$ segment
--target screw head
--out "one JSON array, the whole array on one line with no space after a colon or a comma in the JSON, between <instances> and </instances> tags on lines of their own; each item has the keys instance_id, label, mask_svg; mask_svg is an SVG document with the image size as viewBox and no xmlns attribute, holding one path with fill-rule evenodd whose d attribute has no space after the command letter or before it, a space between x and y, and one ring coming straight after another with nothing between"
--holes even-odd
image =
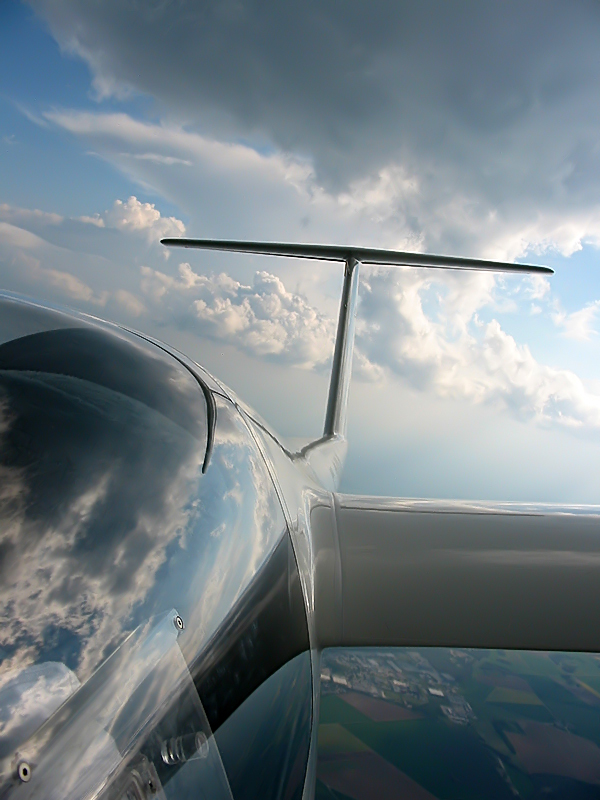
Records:
<instances>
[{"instance_id":1,"label":"screw head","mask_svg":"<svg viewBox=\"0 0 600 800\"><path fill-rule=\"evenodd\" d=\"M182 631L183 631L185 627L183 619L179 614L178 614L174 617L173 622L177 630Z\"/></svg>"},{"instance_id":2,"label":"screw head","mask_svg":"<svg viewBox=\"0 0 600 800\"><path fill-rule=\"evenodd\" d=\"M17 770L18 776L21 781L25 783L29 782L32 772L30 765L25 761L21 761L18 766Z\"/></svg>"}]
</instances>

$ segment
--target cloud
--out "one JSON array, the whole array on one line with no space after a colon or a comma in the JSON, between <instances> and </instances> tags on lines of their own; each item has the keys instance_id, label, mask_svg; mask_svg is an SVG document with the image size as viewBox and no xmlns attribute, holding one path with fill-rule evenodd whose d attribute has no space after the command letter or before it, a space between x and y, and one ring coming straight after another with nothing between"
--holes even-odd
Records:
<instances>
[{"instance_id":1,"label":"cloud","mask_svg":"<svg viewBox=\"0 0 600 800\"><path fill-rule=\"evenodd\" d=\"M135 295L123 289L120 289L115 292L115 299L128 313L135 317L137 317L144 313L146 309L142 301Z\"/></svg>"},{"instance_id":2,"label":"cloud","mask_svg":"<svg viewBox=\"0 0 600 800\"><path fill-rule=\"evenodd\" d=\"M17 229L37 235L41 243L40 234L48 237L51 233L48 228L63 228L81 223L99 228L111 228L143 235L148 242L156 243L164 236L181 236L185 231L185 223L174 217L163 217L153 203L139 201L136 196L131 196L125 201L115 200L112 207L101 213L68 219L61 215L36 209L26 209L12 206L5 203L0 205L0 223L3 227L3 238L25 236L25 233L18 234ZM29 246L34 246L34 240L29 238ZM13 226L14 230L9 230L8 225Z\"/></svg>"},{"instance_id":3,"label":"cloud","mask_svg":"<svg viewBox=\"0 0 600 800\"><path fill-rule=\"evenodd\" d=\"M34 269L38 274L40 279L55 287L70 299L88 302L101 306L105 305L109 295L108 291L96 292L89 286L72 274L52 269L44 269L39 267Z\"/></svg>"},{"instance_id":4,"label":"cloud","mask_svg":"<svg viewBox=\"0 0 600 800\"><path fill-rule=\"evenodd\" d=\"M326 371L330 364L336 325L333 303L327 311L288 281L296 280L297 270L287 272L288 279L260 269L249 281L225 271L203 274L186 262L166 271L155 239L167 229L183 230L183 223L162 216L156 207L132 197L89 219L93 222L67 219L52 225L38 215L19 210L21 223L42 233L76 230L73 249L52 245L41 236L7 222L0 222L0 246L5 252L5 276L14 276L5 286L23 292L46 285L51 296L92 311L98 309L143 328L190 331L204 338L227 343L250 356L289 366ZM526 345L518 343L498 320L505 312L535 306L572 338L590 337L599 302L570 313L562 311L545 278L529 278L519 282L480 273L434 273L423 270L380 270L363 268L354 365L354 378L380 382L393 376L416 390L502 407L518 418L571 427L600 426L599 401L573 372L540 364ZM81 241L89 252L104 242L103 257L82 253ZM140 235L146 240L145 263L139 264ZM8 218L17 218L6 206L0 212Z\"/></svg>"},{"instance_id":5,"label":"cloud","mask_svg":"<svg viewBox=\"0 0 600 800\"><path fill-rule=\"evenodd\" d=\"M106 227L106 224L103 218L98 214L92 216L85 215L75 218L79 221L84 223L93 225L97 227L102 228Z\"/></svg>"},{"instance_id":6,"label":"cloud","mask_svg":"<svg viewBox=\"0 0 600 800\"><path fill-rule=\"evenodd\" d=\"M285 150L311 150L320 160L341 161L347 171L351 154L363 153L372 165L407 144L425 151L456 148L459 131L468 145L477 134L511 133L530 118L534 105L549 114L569 95L575 80L585 75L587 91L594 91L594 8L583 3L569 12L557 2L532 2L517 11L509 6L486 8L471 0L454 9L430 0L413 6L377 0L368 7L350 6L343 11L310 0L303 4L215 3L207 5L154 4L143 12L135 2L112 0L92 8L82 0L32 0L31 5L46 18L55 36L66 49L83 57L91 67L99 96L126 95L131 89L148 93L184 119L199 119L215 128L263 132ZM507 136L494 144L496 149L513 144ZM543 12L545 35L536 37ZM371 146L374 128L380 147ZM422 136L427 121L431 127L426 138Z\"/></svg>"},{"instance_id":7,"label":"cloud","mask_svg":"<svg viewBox=\"0 0 600 800\"><path fill-rule=\"evenodd\" d=\"M64 220L63 216L55 213L42 211L37 209L26 209L12 206L3 202L0 206L0 219L17 225L21 225L33 222L45 225L60 225Z\"/></svg>"},{"instance_id":8,"label":"cloud","mask_svg":"<svg viewBox=\"0 0 600 800\"><path fill-rule=\"evenodd\" d=\"M495 318L485 324L479 317L481 310L498 307L498 288L493 276L475 274L434 277L422 270L377 270L365 271L361 289L354 375L359 379L376 381L391 373L413 388L445 396L502 407L518 418L575 428L583 426L600 427L600 397L589 392L573 372L539 364L526 345L519 345ZM153 311L166 322L190 329L198 334L233 345L254 356L311 369L329 367L336 322L316 310L301 296L287 290L280 279L266 272L256 272L252 285L245 285L226 274L206 276L195 273L188 263L181 263L176 277L143 266L143 291L153 304ZM438 303L438 310L425 312L425 300L434 293Z\"/></svg>"},{"instance_id":9,"label":"cloud","mask_svg":"<svg viewBox=\"0 0 600 800\"><path fill-rule=\"evenodd\" d=\"M189 263L180 263L178 276L174 277L148 267L142 267L142 286L144 293L160 305L160 313L166 313L172 322L190 326L199 334L216 340L228 342L253 355L282 361L306 368L322 366L329 361L334 330L333 321L311 306L301 295L288 292L280 279L270 273L262 271L256 273L252 285L245 285L224 273L208 276L195 273Z\"/></svg>"},{"instance_id":10,"label":"cloud","mask_svg":"<svg viewBox=\"0 0 600 800\"><path fill-rule=\"evenodd\" d=\"M16 248L31 249L43 245L44 240L29 231L5 222L0 222L0 241L9 246Z\"/></svg>"},{"instance_id":11,"label":"cloud","mask_svg":"<svg viewBox=\"0 0 600 800\"><path fill-rule=\"evenodd\" d=\"M558 308L552 315L552 319L557 326L563 329L563 333L565 337L581 341L587 341L597 332L593 326L600 308L600 301L595 301L588 304L578 311L566 313Z\"/></svg>"},{"instance_id":12,"label":"cloud","mask_svg":"<svg viewBox=\"0 0 600 800\"><path fill-rule=\"evenodd\" d=\"M126 153L122 153L123 157L131 157L135 159L149 161L160 164L169 165L180 164L188 166L192 166L192 162L186 159L182 159L177 157L164 155L156 153L136 153L132 154Z\"/></svg>"},{"instance_id":13,"label":"cloud","mask_svg":"<svg viewBox=\"0 0 600 800\"><path fill-rule=\"evenodd\" d=\"M438 315L424 313L424 301L431 279L406 271L374 270L364 282L362 310L363 318L361 345L370 360L386 367L414 387L435 392L441 396L466 398L473 402L490 404L502 407L521 419L532 419L542 424L558 424L573 427L600 427L600 397L589 392L573 372L539 364L526 345L519 345L495 318L485 324L478 319L477 312L494 303L495 295L485 275L473 275L466 284L458 307L453 289L441 301Z\"/></svg>"},{"instance_id":14,"label":"cloud","mask_svg":"<svg viewBox=\"0 0 600 800\"><path fill-rule=\"evenodd\" d=\"M169 236L181 236L185 231L184 223L174 217L163 218L153 203L141 203L136 197L132 196L126 201L116 200L111 209L106 212L103 218L106 226L129 231L144 231L150 241L157 241L161 238Z\"/></svg>"},{"instance_id":15,"label":"cloud","mask_svg":"<svg viewBox=\"0 0 600 800\"><path fill-rule=\"evenodd\" d=\"M124 114L56 110L44 113L46 120L88 141L97 152L143 186L149 186L176 201L209 236L282 239L282 230L290 238L350 241L360 244L464 254L507 260L525 257L539 259L546 250L570 255L588 243L600 243L600 206L594 202L577 203L572 196L565 203L529 198L519 186L517 202L514 198L503 208L479 194L470 194L458 186L447 166L424 165L408 160L404 163L391 162L368 176L350 177L344 186L328 186L322 181L313 161L302 156L271 149L261 153L248 143L223 142L170 122L148 123ZM147 158L149 146L156 158Z\"/></svg>"},{"instance_id":16,"label":"cloud","mask_svg":"<svg viewBox=\"0 0 600 800\"><path fill-rule=\"evenodd\" d=\"M542 275L528 275L524 287L524 292L531 300L538 301L547 298L551 290L550 281Z\"/></svg>"},{"instance_id":17,"label":"cloud","mask_svg":"<svg viewBox=\"0 0 600 800\"><path fill-rule=\"evenodd\" d=\"M135 0L111 0L94 6L81 0L29 0L64 48L84 59L91 69L98 97L126 97L137 91L151 96L168 127L200 131L204 139L228 143L244 142L258 153L275 152L311 165L316 186L337 197L350 192L399 236L407 229L430 250L515 257L533 249L557 248L568 255L587 241L600 242L599 202L600 160L597 139L600 111L595 101L600 68L596 55L598 12L594 3L584 1L568 8L556 0L532 0L524 6L504 3L491 6L468 0L456 8L438 0L409 4L378 0L366 6L352 3L339 7L312 0L302 3L217 2L206 4L155 3L142 11ZM154 147L151 140L124 160L141 165L144 153L195 163L195 158ZM71 130L79 136L92 136L83 117L71 121ZM171 162L174 182L181 164ZM58 111L46 121L67 119Z\"/></svg>"},{"instance_id":18,"label":"cloud","mask_svg":"<svg viewBox=\"0 0 600 800\"><path fill-rule=\"evenodd\" d=\"M79 681L73 672L60 662L47 661L41 664L31 666L21 671L5 673L0 677L0 753L4 758L18 747L66 700L79 688Z\"/></svg>"},{"instance_id":19,"label":"cloud","mask_svg":"<svg viewBox=\"0 0 600 800\"><path fill-rule=\"evenodd\" d=\"M27 230L4 222L0 222L0 263L3 288L19 291L29 291L39 295L41 287L64 302L75 301L91 304L95 306L105 306L110 293L105 290L96 290L74 274L65 270L53 268L50 264L64 262L64 255L73 257L69 251L50 245L46 240ZM33 218L37 223L38 217L34 214Z\"/></svg>"},{"instance_id":20,"label":"cloud","mask_svg":"<svg viewBox=\"0 0 600 800\"><path fill-rule=\"evenodd\" d=\"M48 299L105 308L118 306L131 316L140 317L145 307L139 297L138 267L132 268L141 250L147 257L152 253L163 261L168 252L157 243L162 236L180 235L185 232L184 223L174 217L163 217L155 206L131 196L126 201L116 200L110 209L93 215L70 218L44 211L19 208L4 204L0 205L0 263L3 288L43 296Z\"/></svg>"}]
</instances>

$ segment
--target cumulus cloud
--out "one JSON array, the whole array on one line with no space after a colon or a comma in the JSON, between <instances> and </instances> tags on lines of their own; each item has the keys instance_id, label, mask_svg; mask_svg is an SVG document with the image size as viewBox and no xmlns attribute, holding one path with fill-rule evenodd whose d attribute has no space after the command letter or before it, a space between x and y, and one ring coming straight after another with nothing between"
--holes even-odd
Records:
<instances>
[{"instance_id":1,"label":"cumulus cloud","mask_svg":"<svg viewBox=\"0 0 600 800\"><path fill-rule=\"evenodd\" d=\"M153 204L140 202L136 197L132 196L126 201L116 200L112 208L105 213L103 219L106 225L120 230L137 231L143 231L150 241L157 241L164 237L171 236L181 236L185 231L184 223L174 217L163 218Z\"/></svg>"},{"instance_id":2,"label":"cumulus cloud","mask_svg":"<svg viewBox=\"0 0 600 800\"><path fill-rule=\"evenodd\" d=\"M104 308L117 305L136 318L145 310L139 295L138 268L131 270L142 241L146 244L146 253L153 252L162 259L169 253L157 243L162 236L180 235L186 231L183 223L174 217L164 217L154 205L131 196L126 201L116 200L110 209L93 215L68 218L49 212L19 208L4 204L0 205L0 272L2 287L64 302Z\"/></svg>"},{"instance_id":3,"label":"cumulus cloud","mask_svg":"<svg viewBox=\"0 0 600 800\"><path fill-rule=\"evenodd\" d=\"M391 373L415 389L502 407L521 419L533 419L542 424L600 427L600 397L590 393L573 372L539 364L526 345L520 345L494 318L484 324L479 315L483 309L496 309L503 304L493 276L475 274L434 277L422 270L365 270L361 293L354 376L364 380L380 380ZM252 285L245 285L224 273L210 276L196 274L188 263L181 263L176 277L143 266L142 288L158 314L201 335L232 344L249 354L307 368L329 367L336 321L315 310L302 296L288 291L280 279L266 272L256 272ZM438 303L436 311L425 311L425 301L433 295Z\"/></svg>"},{"instance_id":4,"label":"cumulus cloud","mask_svg":"<svg viewBox=\"0 0 600 800\"><path fill-rule=\"evenodd\" d=\"M440 307L437 314L426 313L423 303L432 279L418 272L374 270L364 282L363 291L361 345L369 360L384 366L413 386L443 396L465 398L477 403L488 403L505 408L521 419L532 419L543 424L556 423L572 427L600 425L600 397L589 392L581 381L573 372L540 364L533 356L528 346L520 344L494 319L484 324L477 315L485 306L494 306L495 295L486 275L474 275L465 283L458 303L451 283L448 295L440 297Z\"/></svg>"},{"instance_id":5,"label":"cumulus cloud","mask_svg":"<svg viewBox=\"0 0 600 800\"><path fill-rule=\"evenodd\" d=\"M14 242L19 235L24 243L28 233L47 237L51 233L49 226L58 229L82 223L87 226L91 225L96 228L111 228L143 235L151 243L155 243L165 236L181 236L185 231L185 224L174 216L168 217L162 216L154 204L138 200L136 196L130 196L126 201L116 199L111 208L93 215L85 215L70 219L57 214L38 210L15 207L5 203L0 205L0 221L4 240L12 238ZM27 239L27 246L34 246L36 241L30 235ZM38 238L37 243L41 243L43 238Z\"/></svg>"},{"instance_id":6,"label":"cumulus cloud","mask_svg":"<svg viewBox=\"0 0 600 800\"><path fill-rule=\"evenodd\" d=\"M179 274L174 277L148 267L142 267L142 287L145 294L160 302L173 321L192 326L201 335L235 344L253 355L282 360L307 368L325 365L331 356L331 344L334 333L333 321L313 307L300 295L287 291L281 280L268 272L260 271L255 274L252 285L245 285L224 273L208 276L195 273L188 262L179 265Z\"/></svg>"},{"instance_id":7,"label":"cumulus cloud","mask_svg":"<svg viewBox=\"0 0 600 800\"><path fill-rule=\"evenodd\" d=\"M31 229L0 221L0 249L19 283L6 287L23 291L23 281L52 290L54 297L135 321L135 327L149 326L187 330L214 341L225 342L254 357L305 369L328 370L331 358L336 324L333 304L327 311L286 279L265 271L258 271L247 281L226 272L203 274L186 262L170 270L161 265L156 238L168 230L183 233L183 223L164 216L152 205L132 197L85 221L69 220L51 224L19 209L20 224ZM599 302L572 312L563 311L546 278L533 277L517 282L487 274L467 273L434 273L423 270L363 270L353 375L360 380L379 381L394 376L417 390L499 406L518 417L546 424L600 427L599 401L573 372L539 363L526 345L518 343L499 320L508 312L533 308L571 338L590 338ZM69 224L78 226L78 246L85 231L87 243L112 239L111 249L102 259L50 244L39 234L66 230ZM143 266L136 265L141 235L149 246ZM0 215L17 221L14 212L5 206ZM346 206L356 201L346 192ZM409 181L406 192L415 190Z\"/></svg>"}]
</instances>

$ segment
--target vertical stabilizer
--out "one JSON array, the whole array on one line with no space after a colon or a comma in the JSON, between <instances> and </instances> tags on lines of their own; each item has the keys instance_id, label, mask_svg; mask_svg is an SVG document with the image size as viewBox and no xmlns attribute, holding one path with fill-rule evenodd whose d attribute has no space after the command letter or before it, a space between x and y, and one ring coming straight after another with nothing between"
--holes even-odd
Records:
<instances>
[{"instance_id":1,"label":"vertical stabilizer","mask_svg":"<svg viewBox=\"0 0 600 800\"><path fill-rule=\"evenodd\" d=\"M328 437L338 435L345 437L346 433L348 393L351 375L355 330L356 308L358 292L360 262L351 257L345 262L344 279L338 321L324 429L323 436Z\"/></svg>"},{"instance_id":2,"label":"vertical stabilizer","mask_svg":"<svg viewBox=\"0 0 600 800\"><path fill-rule=\"evenodd\" d=\"M161 239L163 245L289 257L294 258L336 261L345 263L344 278L323 436L305 447L297 456L309 466L323 485L334 490L339 481L346 451L346 425L348 394L351 374L360 263L377 265L443 269L490 271L498 272L552 274L553 270L547 267L457 257L395 251L372 248L359 248L344 246L178 238Z\"/></svg>"}]
</instances>

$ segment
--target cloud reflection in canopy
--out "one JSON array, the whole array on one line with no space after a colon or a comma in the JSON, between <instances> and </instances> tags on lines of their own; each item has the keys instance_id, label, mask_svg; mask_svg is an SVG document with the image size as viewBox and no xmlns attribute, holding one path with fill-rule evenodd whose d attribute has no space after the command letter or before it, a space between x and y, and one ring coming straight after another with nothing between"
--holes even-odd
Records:
<instances>
[{"instance_id":1,"label":"cloud reflection in canopy","mask_svg":"<svg viewBox=\"0 0 600 800\"><path fill-rule=\"evenodd\" d=\"M218 626L285 531L282 513L259 452L232 404L220 398L215 445L208 473L201 476L206 438L191 435L191 420L198 420L197 408L179 416L185 427L161 413L161 399L154 394L150 402L130 396L115 390L104 374L95 382L71 375L28 369L1 369L0 466L3 478L0 502L0 618L1 672L18 670L36 662L61 661L83 681L138 623L174 606L185 616L190 645L199 646ZM170 367L164 391L203 408L203 396L193 377L169 357L157 359ZM136 358L151 364L158 351L137 346Z\"/></svg>"}]
</instances>

